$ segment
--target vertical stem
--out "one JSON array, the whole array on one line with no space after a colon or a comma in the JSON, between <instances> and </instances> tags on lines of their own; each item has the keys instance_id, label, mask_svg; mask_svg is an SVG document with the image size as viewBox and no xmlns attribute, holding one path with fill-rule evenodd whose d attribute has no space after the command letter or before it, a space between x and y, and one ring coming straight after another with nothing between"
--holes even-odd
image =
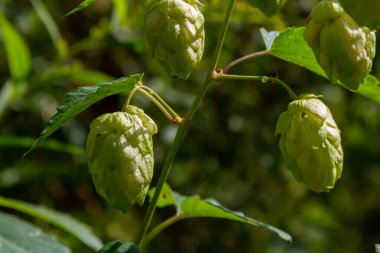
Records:
<instances>
[{"instance_id":1,"label":"vertical stem","mask_svg":"<svg viewBox=\"0 0 380 253\"><path fill-rule=\"evenodd\" d=\"M155 193L151 201L146 214L143 221L142 227L137 237L136 242L137 245L141 246L152 219L160 194L170 172L171 167L177 152L185 135L186 130L189 125L192 118L197 110L203 99L207 91L213 80L212 75L217 65L224 40L234 5L236 0L230 0L226 11L225 16L219 36L216 48L213 57L211 66L208 74L199 93L198 93L191 106L188 113L186 118L184 119L184 123L180 125L177 132L173 143L170 149L158 182Z\"/></svg>"},{"instance_id":2,"label":"vertical stem","mask_svg":"<svg viewBox=\"0 0 380 253\"><path fill-rule=\"evenodd\" d=\"M59 48L59 44L62 40L62 38L58 28L57 27L53 19L50 15L46 8L41 1L42 0L30 0L31 3L35 9L42 22L45 26L56 48Z\"/></svg>"}]
</instances>

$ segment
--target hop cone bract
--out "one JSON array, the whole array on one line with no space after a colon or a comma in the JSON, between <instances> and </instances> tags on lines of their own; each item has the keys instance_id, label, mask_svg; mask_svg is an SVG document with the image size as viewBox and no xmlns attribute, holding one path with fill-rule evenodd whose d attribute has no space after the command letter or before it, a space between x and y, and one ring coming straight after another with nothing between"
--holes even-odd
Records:
<instances>
[{"instance_id":1,"label":"hop cone bract","mask_svg":"<svg viewBox=\"0 0 380 253\"><path fill-rule=\"evenodd\" d=\"M286 0L248 0L248 1L252 6L257 8L261 10L266 16L270 17L276 14L282 7L285 4Z\"/></svg>"},{"instance_id":2,"label":"hop cone bract","mask_svg":"<svg viewBox=\"0 0 380 253\"><path fill-rule=\"evenodd\" d=\"M343 165L343 151L341 145L340 131L335 122L328 107L315 96L311 94L307 94L292 102L288 105L288 110L280 115L276 128L276 133L281 135L279 145L287 167L298 181L302 182L313 191L318 192L328 192L334 187L335 183L341 176Z\"/></svg>"},{"instance_id":3,"label":"hop cone bract","mask_svg":"<svg viewBox=\"0 0 380 253\"><path fill-rule=\"evenodd\" d=\"M86 152L88 156L88 164L97 192L110 204L121 211L125 212L136 203L142 205L149 188L150 183L153 175L153 168L154 164L152 135L157 132L157 127L153 120L140 109L134 106L128 106L126 112L119 112L103 114L95 119L90 126L90 131L87 139Z\"/></svg>"},{"instance_id":4,"label":"hop cone bract","mask_svg":"<svg viewBox=\"0 0 380 253\"><path fill-rule=\"evenodd\" d=\"M203 55L205 35L204 30L204 18L197 6L198 1L192 0L150 0L146 5L146 13L145 28L147 35L148 42L154 58L157 59L170 76L174 76L181 79L187 79L197 63L199 63Z\"/></svg>"},{"instance_id":5,"label":"hop cone bract","mask_svg":"<svg viewBox=\"0 0 380 253\"><path fill-rule=\"evenodd\" d=\"M335 83L338 81L346 87L352 90L357 90L370 71L372 66L372 60L375 55L375 33L364 27L359 27L355 21L348 15L336 0L322 0L315 8L312 12L304 33L304 38L312 49L319 64L326 73L331 81Z\"/></svg>"}]
</instances>

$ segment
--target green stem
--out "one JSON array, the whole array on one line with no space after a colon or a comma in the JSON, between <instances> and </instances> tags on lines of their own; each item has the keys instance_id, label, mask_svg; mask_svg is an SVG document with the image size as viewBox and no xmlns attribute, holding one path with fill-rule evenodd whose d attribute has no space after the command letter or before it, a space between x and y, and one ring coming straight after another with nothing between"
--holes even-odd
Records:
<instances>
[{"instance_id":1,"label":"green stem","mask_svg":"<svg viewBox=\"0 0 380 253\"><path fill-rule=\"evenodd\" d=\"M223 69L223 73L227 73L231 68L241 63L242 62L247 60L253 58L260 56L262 56L270 53L270 49L269 49L261 51L257 52L256 52L249 54L237 59L230 63Z\"/></svg>"},{"instance_id":2,"label":"green stem","mask_svg":"<svg viewBox=\"0 0 380 253\"><path fill-rule=\"evenodd\" d=\"M132 90L130 93L123 106L123 111L127 111L126 110L130 103L132 98L135 94L138 90L139 91L154 103L169 120L171 123L176 124L181 124L183 120L161 97L150 88L146 86L144 86L140 81Z\"/></svg>"},{"instance_id":3,"label":"green stem","mask_svg":"<svg viewBox=\"0 0 380 253\"><path fill-rule=\"evenodd\" d=\"M42 22L45 26L56 48L59 48L59 44L62 40L62 37L54 21L49 13L46 8L41 1L42 0L30 0L31 3L36 11Z\"/></svg>"},{"instance_id":4,"label":"green stem","mask_svg":"<svg viewBox=\"0 0 380 253\"><path fill-rule=\"evenodd\" d=\"M141 87L145 90L140 90L140 92L147 96L150 96L162 106L163 106L168 113L172 116L172 123L182 124L183 118L178 115L165 101L165 100L160 97L154 90L149 87L145 86L143 86ZM154 102L153 99L152 101Z\"/></svg>"},{"instance_id":5,"label":"green stem","mask_svg":"<svg viewBox=\"0 0 380 253\"><path fill-rule=\"evenodd\" d=\"M265 83L269 82L278 84L287 91L292 100L296 100L299 98L298 97L294 91L285 83L279 79L277 78L265 76L256 76L236 75L232 75L224 74L220 72L217 73L213 75L216 80L230 79L233 80L250 80L259 81L263 83Z\"/></svg>"},{"instance_id":6,"label":"green stem","mask_svg":"<svg viewBox=\"0 0 380 253\"><path fill-rule=\"evenodd\" d=\"M130 103L132 98L138 90L142 88L142 86L140 85L136 85L131 91L128 97L123 106L123 111L127 111L126 110Z\"/></svg>"},{"instance_id":7,"label":"green stem","mask_svg":"<svg viewBox=\"0 0 380 253\"><path fill-rule=\"evenodd\" d=\"M182 218L181 216L175 215L164 221L158 225L148 233L144 240L143 246L144 245L145 245L158 234L163 230L174 223Z\"/></svg>"},{"instance_id":8,"label":"green stem","mask_svg":"<svg viewBox=\"0 0 380 253\"><path fill-rule=\"evenodd\" d=\"M214 54L209 72L206 78L200 91L195 98L190 108L186 118L184 119L184 123L180 125L178 129L173 143L170 149L158 182L155 193L151 201L146 214L143 221L142 227L137 237L136 242L137 245L141 246L144 240L144 238L149 227L154 213L156 208L157 202L164 185L170 172L173 161L185 135L186 130L188 127L192 118L197 110L203 99L209 87L213 81L212 75L217 65L224 40L234 5L236 0L229 0L225 16L222 27Z\"/></svg>"}]
</instances>

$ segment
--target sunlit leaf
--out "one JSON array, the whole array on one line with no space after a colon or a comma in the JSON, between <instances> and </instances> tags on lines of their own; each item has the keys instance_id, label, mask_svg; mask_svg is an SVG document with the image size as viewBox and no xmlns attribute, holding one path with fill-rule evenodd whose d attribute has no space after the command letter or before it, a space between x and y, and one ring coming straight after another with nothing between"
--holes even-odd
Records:
<instances>
[{"instance_id":1,"label":"sunlit leaf","mask_svg":"<svg viewBox=\"0 0 380 253\"><path fill-rule=\"evenodd\" d=\"M141 251L139 247L138 246L131 243L126 243L124 244L119 241L112 241L114 242L107 243L103 248L96 252L99 253L141 253Z\"/></svg>"},{"instance_id":2,"label":"sunlit leaf","mask_svg":"<svg viewBox=\"0 0 380 253\"><path fill-rule=\"evenodd\" d=\"M9 253L68 253L69 249L58 241L53 237L43 232L43 231L29 223L22 220L14 216L6 214L0 212L0 252Z\"/></svg>"},{"instance_id":3,"label":"sunlit leaf","mask_svg":"<svg viewBox=\"0 0 380 253\"><path fill-rule=\"evenodd\" d=\"M99 84L95 86L89 86L81 87L72 91L68 93L66 99L57 109L57 113L50 118L47 124L47 126L42 132L40 136L33 145L27 152L28 153L41 141L45 139L62 126L64 123L73 118L93 104L98 101L106 97L123 92L130 92L133 88L141 79L143 75L132 75L132 76L123 78L113 81Z\"/></svg>"},{"instance_id":4,"label":"sunlit leaf","mask_svg":"<svg viewBox=\"0 0 380 253\"><path fill-rule=\"evenodd\" d=\"M64 15L63 18L72 14L81 10L85 8L96 1L97 0L85 0L81 3L75 8L69 12Z\"/></svg>"},{"instance_id":5,"label":"sunlit leaf","mask_svg":"<svg viewBox=\"0 0 380 253\"><path fill-rule=\"evenodd\" d=\"M31 56L28 47L23 39L14 28L8 21L4 15L0 11L0 27L8 62L11 75L13 81L24 81L28 75L31 69Z\"/></svg>"},{"instance_id":6,"label":"sunlit leaf","mask_svg":"<svg viewBox=\"0 0 380 253\"><path fill-rule=\"evenodd\" d=\"M45 221L54 225L62 229L71 234L80 240L85 244L91 248L95 250L99 249L102 245L101 241L96 235L92 233L89 227L81 222L70 216L66 214L62 213L56 211L40 205L35 205L21 201L5 198L0 196L0 206L10 208L24 213Z\"/></svg>"},{"instance_id":7,"label":"sunlit leaf","mask_svg":"<svg viewBox=\"0 0 380 253\"><path fill-rule=\"evenodd\" d=\"M299 28L289 28L279 33L277 37L273 41L271 49L271 54L276 57L303 67L325 77L327 77L323 70L319 65L311 49L307 44L303 37L304 27Z\"/></svg>"}]
</instances>

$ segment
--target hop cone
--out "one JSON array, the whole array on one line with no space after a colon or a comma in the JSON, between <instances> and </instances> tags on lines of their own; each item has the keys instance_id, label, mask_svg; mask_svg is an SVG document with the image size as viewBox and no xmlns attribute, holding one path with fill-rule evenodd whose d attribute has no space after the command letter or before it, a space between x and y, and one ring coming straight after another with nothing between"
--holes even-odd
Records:
<instances>
[{"instance_id":1,"label":"hop cone","mask_svg":"<svg viewBox=\"0 0 380 253\"><path fill-rule=\"evenodd\" d=\"M128 106L126 112L119 112L103 114L95 119L90 126L90 130L87 141L86 151L89 159L88 164L97 192L110 204L121 211L125 212L136 203L142 205L149 188L153 173L154 160L153 159L153 148L152 135L157 132L157 127L153 120L146 115L141 109L133 106Z\"/></svg>"},{"instance_id":2,"label":"hop cone","mask_svg":"<svg viewBox=\"0 0 380 253\"><path fill-rule=\"evenodd\" d=\"M156 58L170 76L174 76L181 79L187 79L197 63L199 63L203 55L205 38L204 27L204 18L197 6L197 0L150 0L146 5L146 12L145 29L147 33L148 42L154 58Z\"/></svg>"},{"instance_id":3,"label":"hop cone","mask_svg":"<svg viewBox=\"0 0 380 253\"><path fill-rule=\"evenodd\" d=\"M375 55L375 33L364 27L359 27L356 23L343 9L337 0L322 0L312 12L304 33L304 38L312 49L319 64L333 83L340 81L343 85L352 90L357 90L371 69L372 65L372 60Z\"/></svg>"},{"instance_id":4,"label":"hop cone","mask_svg":"<svg viewBox=\"0 0 380 253\"><path fill-rule=\"evenodd\" d=\"M260 9L266 16L270 17L276 14L282 7L285 4L286 0L248 0L248 1L252 6Z\"/></svg>"},{"instance_id":5,"label":"hop cone","mask_svg":"<svg viewBox=\"0 0 380 253\"><path fill-rule=\"evenodd\" d=\"M380 0L339 0L341 4L345 10L359 25L368 27L372 29L380 29Z\"/></svg>"},{"instance_id":6,"label":"hop cone","mask_svg":"<svg viewBox=\"0 0 380 253\"><path fill-rule=\"evenodd\" d=\"M281 114L278 120L276 128L276 134L280 134L280 148L287 167L298 181L303 183L312 190L316 192L328 192L334 187L335 183L341 176L343 165L343 153L341 145L340 131L337 126L332 116L330 111L315 95L307 94L289 104L287 111Z\"/></svg>"}]
</instances>

